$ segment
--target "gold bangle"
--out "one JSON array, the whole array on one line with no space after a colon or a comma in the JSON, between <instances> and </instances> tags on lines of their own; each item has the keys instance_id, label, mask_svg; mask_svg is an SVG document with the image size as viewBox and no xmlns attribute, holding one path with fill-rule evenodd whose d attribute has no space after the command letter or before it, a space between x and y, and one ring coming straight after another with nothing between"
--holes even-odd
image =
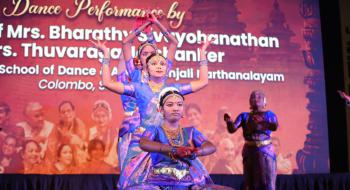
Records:
<instances>
[{"instance_id":1,"label":"gold bangle","mask_svg":"<svg viewBox=\"0 0 350 190\"><path fill-rule=\"evenodd\" d=\"M109 67L110 62L110 58L103 58L101 63L103 64L101 65L108 65Z\"/></svg>"}]
</instances>

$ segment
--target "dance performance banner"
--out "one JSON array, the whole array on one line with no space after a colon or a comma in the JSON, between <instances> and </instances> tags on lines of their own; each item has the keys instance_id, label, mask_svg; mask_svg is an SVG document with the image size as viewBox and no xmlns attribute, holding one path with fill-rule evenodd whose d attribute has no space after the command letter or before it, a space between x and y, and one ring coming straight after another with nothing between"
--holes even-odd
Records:
<instances>
[{"instance_id":1,"label":"dance performance banner","mask_svg":"<svg viewBox=\"0 0 350 190\"><path fill-rule=\"evenodd\" d=\"M136 19L145 15L146 10L150 10L178 41L174 64L169 74L168 82L185 83L199 78L199 44L208 37L214 41L207 51L209 84L203 89L185 97L185 115L182 126L196 126L217 148L217 152L201 159L208 171L217 174L241 174L243 170L241 152L245 142L241 130L233 134L228 134L223 117L223 113L230 113L234 118L242 112L249 112L249 95L254 90L263 90L267 98L267 109L276 113L280 126L278 130L272 133L272 142L275 146L278 174L329 172L329 159L326 104L319 9L318 0L275 0L257 1L249 0L201 1L197 0L127 1L66 0L56 1L22 0L1 0L0 5L0 141L0 173L42 173L46 174L69 173L118 173L118 158L117 154L118 131L124 117L124 113L119 95L105 89L101 82L101 65L98 59L104 56L90 41L104 40L111 51L111 75L115 79L117 75L117 68L122 52L122 42L136 26ZM168 51L168 42L164 35L157 27L153 25L153 33L157 46L165 56ZM137 47L146 40L146 35L142 33L133 43L132 52L135 57Z\"/></svg>"}]
</instances>

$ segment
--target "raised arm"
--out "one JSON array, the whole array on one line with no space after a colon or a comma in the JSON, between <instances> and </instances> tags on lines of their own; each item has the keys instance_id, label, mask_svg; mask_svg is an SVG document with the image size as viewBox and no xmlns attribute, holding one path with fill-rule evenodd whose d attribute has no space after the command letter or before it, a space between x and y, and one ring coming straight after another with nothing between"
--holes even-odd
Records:
<instances>
[{"instance_id":1,"label":"raised arm","mask_svg":"<svg viewBox=\"0 0 350 190\"><path fill-rule=\"evenodd\" d=\"M122 47L124 58L127 61L129 61L132 57L131 49L132 43L135 38L136 37L148 26L153 23L150 21L148 21L142 25L129 34L123 41L122 44L123 44Z\"/></svg>"},{"instance_id":2,"label":"raised arm","mask_svg":"<svg viewBox=\"0 0 350 190\"><path fill-rule=\"evenodd\" d=\"M170 43L168 50L167 57L171 62L174 62L175 56L176 51L178 43L177 39L162 25L154 14L150 14L149 16L149 20L159 28L163 35L167 38Z\"/></svg>"},{"instance_id":3,"label":"raised arm","mask_svg":"<svg viewBox=\"0 0 350 190\"><path fill-rule=\"evenodd\" d=\"M110 54L109 50L106 45L106 41L102 43L98 39L97 42L89 41L94 44L96 48L103 52L104 56L102 62L102 82L103 86L110 90L119 94L123 94L124 90L124 84L120 82L113 81L111 78L109 65L110 63Z\"/></svg>"},{"instance_id":4,"label":"raised arm","mask_svg":"<svg viewBox=\"0 0 350 190\"><path fill-rule=\"evenodd\" d=\"M121 54L119 60L117 67L118 75L126 71L125 59L124 58L123 54Z\"/></svg>"},{"instance_id":5,"label":"raised arm","mask_svg":"<svg viewBox=\"0 0 350 190\"><path fill-rule=\"evenodd\" d=\"M199 71L200 71L199 79L191 82L192 91L195 92L201 89L207 85L208 83L208 62L206 58L206 50L208 46L212 43L212 40L207 40L202 46L200 52L200 67Z\"/></svg>"},{"instance_id":6,"label":"raised arm","mask_svg":"<svg viewBox=\"0 0 350 190\"><path fill-rule=\"evenodd\" d=\"M126 65L123 54L122 53L119 59L119 62L117 66L117 72L118 70L117 77L117 81L119 82L123 82L121 83L126 84L124 83L129 81L128 80Z\"/></svg>"}]
</instances>

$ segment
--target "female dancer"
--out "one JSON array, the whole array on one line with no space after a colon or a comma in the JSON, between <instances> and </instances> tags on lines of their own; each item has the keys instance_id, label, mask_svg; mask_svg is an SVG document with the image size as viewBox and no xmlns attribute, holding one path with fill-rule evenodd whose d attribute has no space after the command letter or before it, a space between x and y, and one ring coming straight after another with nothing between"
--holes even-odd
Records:
<instances>
[{"instance_id":1,"label":"female dancer","mask_svg":"<svg viewBox=\"0 0 350 190\"><path fill-rule=\"evenodd\" d=\"M104 52L104 58L102 62L102 77L103 85L113 92L134 97L138 106L141 118L141 125L135 125L130 127L129 132L132 136L127 153L124 161L118 186L120 188L142 181L147 173L149 164L147 161L147 153L140 150L139 145L139 140L142 134L147 127L147 126L159 124L162 122L162 115L157 111L158 97L160 90L168 86L173 86L179 89L180 93L185 95L199 90L207 85L208 81L208 69L205 51L211 42L210 40L203 44L201 51L200 74L199 79L187 84L167 84L165 80L168 67L166 60L162 55L155 53L149 56L146 61L146 68L149 76L149 80L141 82L135 82L128 84L112 81L110 76L109 61L109 52L104 42L96 41L95 46Z\"/></svg>"},{"instance_id":2,"label":"female dancer","mask_svg":"<svg viewBox=\"0 0 350 190\"><path fill-rule=\"evenodd\" d=\"M175 37L171 35L161 23L157 19L155 15L147 13L146 18L139 18L143 23L124 39L122 48L123 50L123 55L118 65L118 70L117 81L127 84L130 82L136 82L147 81L149 77L146 71L146 66L145 62L147 57L152 53L157 53L157 48L154 43L151 27L153 23L158 27L170 43L166 61L168 67L167 72L169 72L173 64L176 49L178 43ZM119 129L118 152L118 157L120 170L123 171L125 166L124 162L131 138L132 135L130 129L140 125L140 118L135 98L130 96L122 95L121 97L125 116L123 120L121 128ZM137 48L137 56L134 60L132 57L131 48L133 40L142 32L146 33L148 39Z\"/></svg>"},{"instance_id":3,"label":"female dancer","mask_svg":"<svg viewBox=\"0 0 350 190\"><path fill-rule=\"evenodd\" d=\"M152 163L150 171L144 183L129 187L127 189L174 189L178 190L189 189L231 189L220 186L214 185L211 179L206 173L204 168L193 161L196 157L209 155L215 152L216 150L215 146L201 133L194 127L181 127L179 123L183 115L184 107L184 96L175 88L170 87L162 89L159 100L160 110L164 117L164 121L162 125L149 127L144 133L140 141L140 146L143 150L151 153Z\"/></svg>"},{"instance_id":4,"label":"female dancer","mask_svg":"<svg viewBox=\"0 0 350 190\"><path fill-rule=\"evenodd\" d=\"M242 127L245 142L243 150L244 184L246 190L275 190L276 174L276 157L271 140L271 132L276 131L279 126L278 124L276 115L271 111L265 110L266 104L266 99L265 94L261 91L256 90L251 93L250 98L250 106L251 112L244 112L239 115L233 122L228 114L223 115L226 122L229 133L235 133L239 127Z\"/></svg>"}]
</instances>

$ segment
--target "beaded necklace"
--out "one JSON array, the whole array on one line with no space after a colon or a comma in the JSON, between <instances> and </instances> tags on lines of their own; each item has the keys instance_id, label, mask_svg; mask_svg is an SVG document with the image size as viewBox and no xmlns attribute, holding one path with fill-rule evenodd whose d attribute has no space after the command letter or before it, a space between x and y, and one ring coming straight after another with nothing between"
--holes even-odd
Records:
<instances>
[{"instance_id":1,"label":"beaded necklace","mask_svg":"<svg viewBox=\"0 0 350 190\"><path fill-rule=\"evenodd\" d=\"M169 128L164 125L162 125L162 128L171 146L183 146L184 144L183 130L182 129L180 126L175 130L173 130Z\"/></svg>"},{"instance_id":2,"label":"beaded necklace","mask_svg":"<svg viewBox=\"0 0 350 190\"><path fill-rule=\"evenodd\" d=\"M164 85L164 83L157 83L150 81L148 81L148 84L152 91L152 92L157 93L155 92L160 92L161 89Z\"/></svg>"}]
</instances>

